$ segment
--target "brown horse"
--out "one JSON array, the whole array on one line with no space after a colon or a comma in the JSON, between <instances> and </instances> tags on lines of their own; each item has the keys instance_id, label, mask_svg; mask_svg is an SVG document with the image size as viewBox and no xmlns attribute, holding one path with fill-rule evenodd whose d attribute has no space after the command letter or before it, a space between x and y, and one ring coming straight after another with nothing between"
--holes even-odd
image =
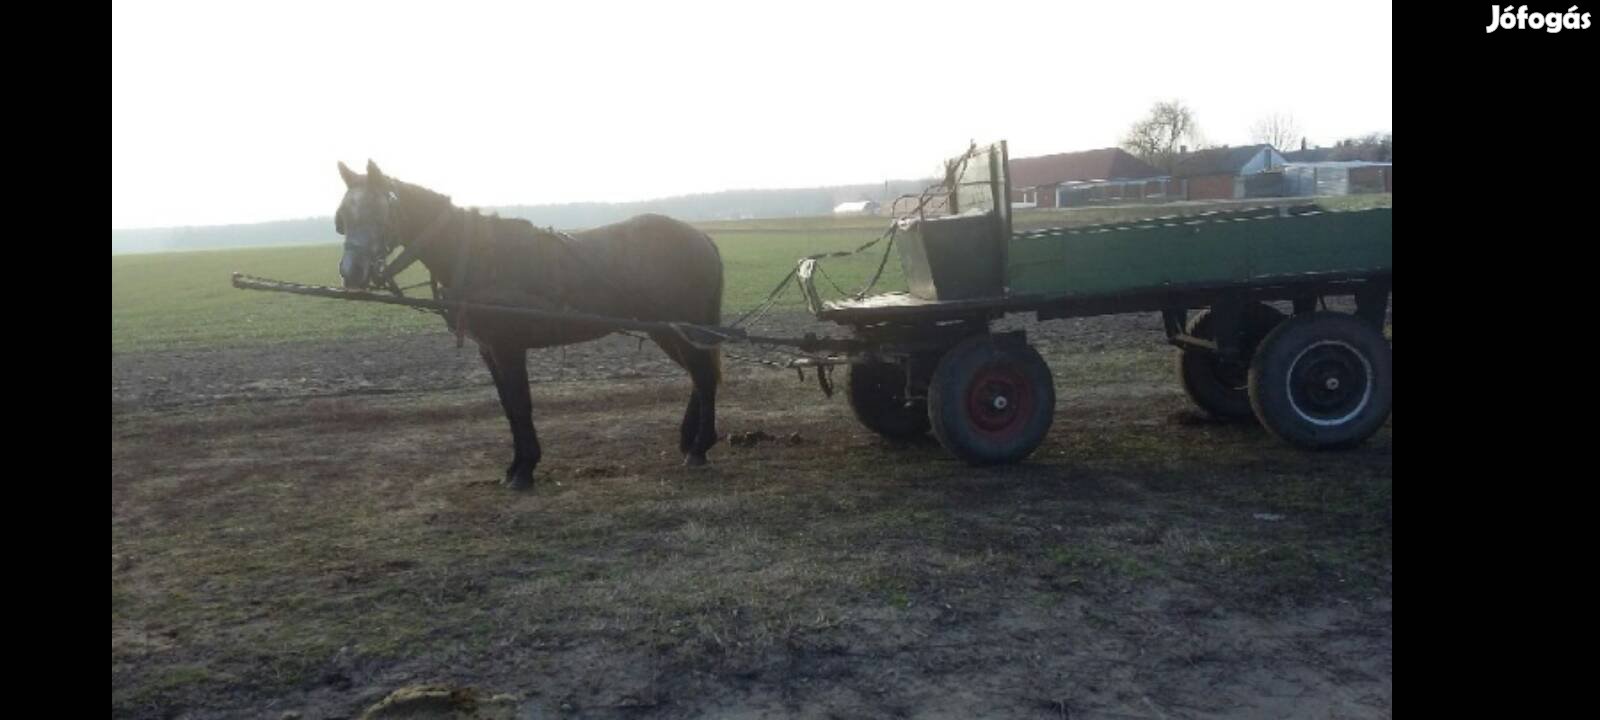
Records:
<instances>
[{"instance_id":1,"label":"brown horse","mask_svg":"<svg viewBox=\"0 0 1600 720\"><path fill-rule=\"evenodd\" d=\"M442 288L444 298L476 303L525 306L623 318L718 325L723 285L721 255L709 236L684 223L659 215L642 215L623 222L569 235L538 229L525 220L488 216L455 207L447 196L387 177L369 160L365 176L338 165L348 189L335 216L336 230L346 238L339 270L347 288L373 288L383 283L388 255L397 248L424 265ZM533 423L525 350L587 341L613 332L610 328L569 321L536 321L467 311L446 318L453 329L474 339L492 376L511 429L515 457L506 471L506 482L514 489L528 489L542 453ZM674 333L651 334L655 342L692 377L693 389L681 424L679 448L687 465L704 465L707 451L716 443L715 398L720 377L721 351L697 348Z\"/></svg>"}]
</instances>

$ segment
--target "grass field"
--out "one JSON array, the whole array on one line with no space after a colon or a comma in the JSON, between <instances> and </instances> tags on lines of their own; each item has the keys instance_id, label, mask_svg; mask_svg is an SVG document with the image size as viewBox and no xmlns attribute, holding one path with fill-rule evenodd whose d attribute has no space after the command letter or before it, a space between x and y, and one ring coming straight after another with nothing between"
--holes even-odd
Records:
<instances>
[{"instance_id":1,"label":"grass field","mask_svg":"<svg viewBox=\"0 0 1600 720\"><path fill-rule=\"evenodd\" d=\"M364 337L437 331L442 325L436 316L400 311L394 308L234 290L228 282L231 271L312 284L337 284L338 247L331 245L112 256L113 352L247 345L282 341ZM852 249L882 234L887 220L875 217L817 217L702 223L721 249L725 267L724 313L729 317L760 302L798 259L808 254ZM1018 212L1017 229L1123 220L1173 212L1199 212L1220 205L1184 203L1164 206L1135 206ZM844 290L859 289L877 266L881 245L853 258L827 260L824 271ZM1322 204L1339 209L1391 204L1391 195L1323 199ZM891 257L878 290L904 289L898 257ZM420 265L400 277L405 285L426 279ZM791 291L783 304L795 308L803 307L799 294ZM837 294L826 279L816 282L823 292Z\"/></svg>"},{"instance_id":2,"label":"grass field","mask_svg":"<svg viewBox=\"0 0 1600 720\"><path fill-rule=\"evenodd\" d=\"M234 290L229 281L231 271L277 279L316 284L337 285L338 245L292 247L112 256L113 314L112 343L114 352L203 347L438 331L443 324L436 316L381 306ZM828 230L809 232L712 231L725 263L725 315L757 304L798 259L806 254L854 248L878 235L870 229ZM834 279L849 288L859 287L880 257L876 247L859 256L827 265ZM902 289L898 261L890 261L882 287ZM401 276L402 285L425 280L427 276L419 264ZM800 295L790 292L787 303L800 308Z\"/></svg>"}]
</instances>

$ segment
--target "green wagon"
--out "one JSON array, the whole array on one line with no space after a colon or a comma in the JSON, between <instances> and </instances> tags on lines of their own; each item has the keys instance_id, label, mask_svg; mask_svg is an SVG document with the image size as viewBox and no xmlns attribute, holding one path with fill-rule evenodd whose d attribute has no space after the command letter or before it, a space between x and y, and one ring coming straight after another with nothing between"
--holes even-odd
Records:
<instances>
[{"instance_id":1,"label":"green wagon","mask_svg":"<svg viewBox=\"0 0 1600 720\"><path fill-rule=\"evenodd\" d=\"M1190 397L1206 412L1224 419L1254 418L1273 434L1297 446L1315 449L1350 447L1367 439L1386 422L1392 403L1392 350L1382 331L1392 286L1392 208L1329 212L1315 206L1256 208L1080 227L1012 232L1005 148L1004 142L977 148L950 162L938 202L944 214L930 215L926 196L915 216L901 220L895 240L910 291L823 303L810 282L811 265L802 264L800 275L811 309L820 319L849 326L860 350L849 354L848 398L862 425L889 438L907 438L931 432L956 456L978 465L1023 460L1041 443L1052 423L1055 397L1052 373L1021 332L992 333L990 323L1006 314L1032 312L1039 320L1134 312L1161 312L1168 340L1180 349L1178 377ZM1328 296L1353 296L1355 313L1340 313L1318 308ZM1278 310L1269 301L1291 302L1292 315Z\"/></svg>"}]
</instances>

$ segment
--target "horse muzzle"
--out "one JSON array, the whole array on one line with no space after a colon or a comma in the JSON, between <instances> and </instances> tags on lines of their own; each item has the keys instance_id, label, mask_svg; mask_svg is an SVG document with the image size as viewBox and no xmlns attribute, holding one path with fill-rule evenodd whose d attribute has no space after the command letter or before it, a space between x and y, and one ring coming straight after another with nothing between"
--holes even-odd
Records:
<instances>
[{"instance_id":1,"label":"horse muzzle","mask_svg":"<svg viewBox=\"0 0 1600 720\"><path fill-rule=\"evenodd\" d=\"M339 271L345 288L354 289L365 289L369 286L373 277L372 267L373 263L362 256L363 254L353 249L347 249L344 253L340 262Z\"/></svg>"}]
</instances>

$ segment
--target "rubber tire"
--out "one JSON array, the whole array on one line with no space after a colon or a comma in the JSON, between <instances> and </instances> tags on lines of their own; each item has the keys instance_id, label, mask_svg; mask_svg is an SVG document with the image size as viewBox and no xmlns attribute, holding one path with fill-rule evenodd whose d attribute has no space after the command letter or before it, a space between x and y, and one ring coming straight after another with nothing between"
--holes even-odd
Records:
<instances>
[{"instance_id":1,"label":"rubber tire","mask_svg":"<svg viewBox=\"0 0 1600 720\"><path fill-rule=\"evenodd\" d=\"M974 466L1016 463L1030 455L1045 438L1053 422L1055 399L1053 377L1047 364L1032 347L1020 342L997 342L989 335L979 335L964 340L951 348L941 358L929 383L929 417L935 437L953 455ZM981 382L980 375L999 372L1025 380L1026 387L1017 391L1025 395L1014 419L999 432L986 431L969 412L969 391L976 391L973 382Z\"/></svg>"},{"instance_id":2,"label":"rubber tire","mask_svg":"<svg viewBox=\"0 0 1600 720\"><path fill-rule=\"evenodd\" d=\"M1283 323L1265 338L1257 350L1250 369L1249 394L1253 408L1262 425L1274 436L1297 447L1314 450L1343 449L1360 444L1379 430L1387 420L1392 408L1392 349L1379 330L1354 315L1320 311L1294 317ZM1343 346L1345 359L1359 359L1368 388L1361 393L1366 399L1336 424L1322 424L1299 411L1290 388L1291 372L1308 351L1334 342Z\"/></svg>"},{"instance_id":3,"label":"rubber tire","mask_svg":"<svg viewBox=\"0 0 1600 720\"><path fill-rule=\"evenodd\" d=\"M850 364L846 385L846 396L852 410L859 422L868 429L890 440L912 440L926 435L930 429L926 400L913 401L908 408L904 400L906 381L904 364L874 363Z\"/></svg>"},{"instance_id":4,"label":"rubber tire","mask_svg":"<svg viewBox=\"0 0 1600 720\"><path fill-rule=\"evenodd\" d=\"M1216 354L1196 349L1180 349L1177 358L1177 373L1182 387L1193 402L1209 415L1220 420L1235 421L1255 418L1248 391L1248 368L1242 369L1238 376L1239 385L1234 386L1221 376L1229 370L1222 367L1223 361ZM1275 307L1262 303L1252 303L1244 307L1242 357L1250 359L1259 344L1274 328L1285 320L1286 315ZM1214 316L1211 310L1204 310L1189 320L1185 333L1197 338L1212 340L1214 335L1210 328Z\"/></svg>"}]
</instances>

